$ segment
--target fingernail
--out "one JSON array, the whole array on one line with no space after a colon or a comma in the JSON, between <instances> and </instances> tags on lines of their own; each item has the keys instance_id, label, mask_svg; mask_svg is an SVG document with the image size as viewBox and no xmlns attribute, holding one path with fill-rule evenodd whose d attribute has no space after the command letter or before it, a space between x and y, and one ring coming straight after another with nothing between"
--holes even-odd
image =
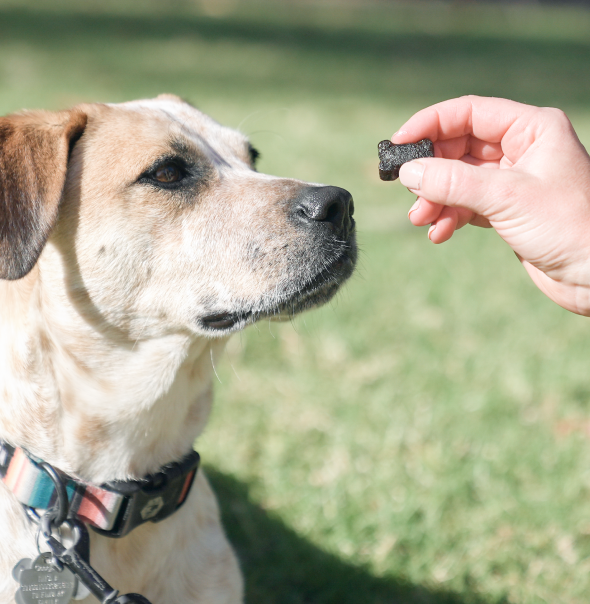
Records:
<instances>
[{"instance_id":1,"label":"fingernail","mask_svg":"<svg viewBox=\"0 0 590 604\"><path fill-rule=\"evenodd\" d=\"M425 167L419 160L413 160L413 161L406 163L401 166L399 174L400 182L410 190L420 190Z\"/></svg>"},{"instance_id":2,"label":"fingernail","mask_svg":"<svg viewBox=\"0 0 590 604\"><path fill-rule=\"evenodd\" d=\"M432 224L429 229L428 232L428 237L431 241L431 234L435 231L436 227L436 225L434 224Z\"/></svg>"},{"instance_id":3,"label":"fingernail","mask_svg":"<svg viewBox=\"0 0 590 604\"><path fill-rule=\"evenodd\" d=\"M398 135L405 134L407 134L407 131L403 130L399 130L392 135L392 139Z\"/></svg>"},{"instance_id":4,"label":"fingernail","mask_svg":"<svg viewBox=\"0 0 590 604\"><path fill-rule=\"evenodd\" d=\"M410 209L408 213L408 217L410 217L411 213L419 208L421 202L418 198Z\"/></svg>"}]
</instances>

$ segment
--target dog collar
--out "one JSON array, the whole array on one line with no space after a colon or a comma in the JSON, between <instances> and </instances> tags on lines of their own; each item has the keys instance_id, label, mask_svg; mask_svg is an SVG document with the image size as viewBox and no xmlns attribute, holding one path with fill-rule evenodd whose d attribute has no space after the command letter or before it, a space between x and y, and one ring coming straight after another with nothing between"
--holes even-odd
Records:
<instances>
[{"instance_id":1,"label":"dog collar","mask_svg":"<svg viewBox=\"0 0 590 604\"><path fill-rule=\"evenodd\" d=\"M58 472L67 490L70 514L90 525L99 533L111 537L122 537L138 526L148 521L157 522L171 515L185 502L192 485L201 459L196 451L192 451L178 462L174 462L162 467L159 471L140 480L112 481L99 486L85 483ZM0 479L14 494L21 503L29 508L45 510L53 506L58 496L54 483L46 471L40 466L41 460L34 458L25 450L0 441Z\"/></svg>"}]
</instances>

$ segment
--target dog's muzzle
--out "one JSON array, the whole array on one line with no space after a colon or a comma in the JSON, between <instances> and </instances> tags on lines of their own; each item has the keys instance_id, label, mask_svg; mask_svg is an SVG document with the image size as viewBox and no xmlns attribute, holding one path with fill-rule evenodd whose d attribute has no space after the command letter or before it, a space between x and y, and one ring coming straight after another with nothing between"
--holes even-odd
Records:
<instances>
[{"instance_id":1,"label":"dog's muzzle","mask_svg":"<svg viewBox=\"0 0 590 604\"><path fill-rule=\"evenodd\" d=\"M354 206L351 194L344 189L332 186L304 186L287 204L287 218L298 234L296 242L291 242L289 251L284 247L285 262L284 279L272 290L271 294L265 293L259 301L238 303L238 308L209 314L201 319L201 326L214 332L235 330L264 318L285 319L313 307L321 305L330 300L343 283L353 272L357 256L355 235Z\"/></svg>"}]
</instances>

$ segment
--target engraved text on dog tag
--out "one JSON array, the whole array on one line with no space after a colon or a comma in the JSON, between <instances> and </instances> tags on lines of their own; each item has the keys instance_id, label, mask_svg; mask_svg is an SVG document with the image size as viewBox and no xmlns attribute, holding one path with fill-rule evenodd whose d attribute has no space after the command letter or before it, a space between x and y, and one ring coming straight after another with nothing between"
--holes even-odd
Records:
<instances>
[{"instance_id":1,"label":"engraved text on dog tag","mask_svg":"<svg viewBox=\"0 0 590 604\"><path fill-rule=\"evenodd\" d=\"M55 568L51 563L52 553L43 553L33 561L26 559L20 561L13 570L13 576L19 583L19 588L16 593L15 599L18 604L57 604L69 604L76 590L77 580L73 573L65 567L61 570Z\"/></svg>"}]
</instances>

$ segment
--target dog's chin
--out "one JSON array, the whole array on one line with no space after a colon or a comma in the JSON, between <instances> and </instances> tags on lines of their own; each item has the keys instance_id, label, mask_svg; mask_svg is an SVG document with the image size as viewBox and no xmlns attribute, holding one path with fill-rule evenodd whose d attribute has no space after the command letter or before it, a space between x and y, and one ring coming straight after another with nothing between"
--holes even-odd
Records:
<instances>
[{"instance_id":1,"label":"dog's chin","mask_svg":"<svg viewBox=\"0 0 590 604\"><path fill-rule=\"evenodd\" d=\"M244 328L248 325L263 319L278 321L288 320L300 313L328 302L336 293L342 284L352 275L356 261L356 253L347 251L342 254L331 264L322 270L314 277L300 283L291 283L286 291L276 293L272 303L264 302L249 306L242 304L240 308L204 316L199 321L202 330L213 336L219 336L226 335Z\"/></svg>"}]
</instances>

